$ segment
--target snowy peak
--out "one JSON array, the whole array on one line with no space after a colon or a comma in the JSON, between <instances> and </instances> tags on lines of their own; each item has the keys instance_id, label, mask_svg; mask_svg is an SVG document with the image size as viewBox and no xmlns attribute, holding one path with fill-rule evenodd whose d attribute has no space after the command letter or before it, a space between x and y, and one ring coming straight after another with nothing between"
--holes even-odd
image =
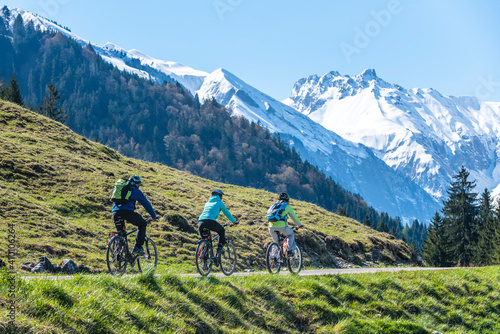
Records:
<instances>
[{"instance_id":1,"label":"snowy peak","mask_svg":"<svg viewBox=\"0 0 500 334\"><path fill-rule=\"evenodd\" d=\"M283 101L325 127L339 134L344 138L367 146L390 167L400 173L408 176L437 199L442 199L453 175L464 164L478 181L478 186L493 189L500 183L500 165L497 152L500 152L500 103L484 102L474 97L463 97L446 96L433 89L406 89L378 78L374 70L367 70L353 78L335 75L331 71L320 78L313 76L297 81L289 98Z\"/></svg>"}]
</instances>

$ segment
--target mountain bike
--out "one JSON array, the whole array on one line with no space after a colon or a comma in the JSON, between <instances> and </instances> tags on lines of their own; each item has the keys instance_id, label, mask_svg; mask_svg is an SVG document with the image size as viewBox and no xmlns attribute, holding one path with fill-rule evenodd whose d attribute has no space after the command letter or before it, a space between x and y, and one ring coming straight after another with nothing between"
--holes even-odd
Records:
<instances>
[{"instance_id":1,"label":"mountain bike","mask_svg":"<svg viewBox=\"0 0 500 334\"><path fill-rule=\"evenodd\" d=\"M226 243L223 247L224 251L222 254L213 249L218 247L219 234L212 238L211 231L205 228L202 232L202 238L198 243L196 250L196 257L195 261L198 272L203 276L207 276L210 272L212 268L212 265L219 266L226 276L230 276L236 269L237 258L236 249L232 241L226 236ZM239 222L232 224L225 223L222 227L238 225Z\"/></svg>"},{"instance_id":2,"label":"mountain bike","mask_svg":"<svg viewBox=\"0 0 500 334\"><path fill-rule=\"evenodd\" d=\"M157 267L158 255L155 244L148 235L145 237L145 241L143 247L146 255L137 255L132 253L128 245L128 240L127 236L137 231L138 227L128 232L125 230L125 221L120 220L115 222L118 232L113 232L109 233L110 239L107 246L106 260L108 269L111 274L119 276L124 274L128 265L133 268L137 265L139 271L142 272L154 271ZM153 218L148 218L148 227L150 224Z\"/></svg>"},{"instance_id":3,"label":"mountain bike","mask_svg":"<svg viewBox=\"0 0 500 334\"><path fill-rule=\"evenodd\" d=\"M269 272L273 274L277 274L280 270L283 264L286 262L289 270L292 273L299 273L301 269L302 265L302 256L301 251L298 245L296 245L296 249L293 251L293 255L289 256L288 253L288 238L283 234L278 231L275 231L278 237L279 242L277 243L273 242L268 246L266 254L266 265ZM292 227L292 230L298 230L298 227Z\"/></svg>"}]
</instances>

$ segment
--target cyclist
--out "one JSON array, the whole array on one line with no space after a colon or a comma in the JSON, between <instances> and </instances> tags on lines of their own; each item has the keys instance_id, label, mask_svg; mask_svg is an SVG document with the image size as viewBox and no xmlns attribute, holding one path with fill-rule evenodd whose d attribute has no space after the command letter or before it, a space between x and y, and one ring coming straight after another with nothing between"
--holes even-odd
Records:
<instances>
[{"instance_id":1,"label":"cyclist","mask_svg":"<svg viewBox=\"0 0 500 334\"><path fill-rule=\"evenodd\" d=\"M224 253L223 247L226 243L225 234L225 230L223 226L216 221L221 211L222 211L227 218L231 222L231 226L238 224L225 205L222 201L223 194L222 190L217 189L212 191L211 196L206 203L203 211L198 221L198 226L199 232L201 237L203 238L207 235L202 231L205 229L218 233L219 237L219 241L217 251L219 253Z\"/></svg>"},{"instance_id":2,"label":"cyclist","mask_svg":"<svg viewBox=\"0 0 500 334\"><path fill-rule=\"evenodd\" d=\"M288 237L288 255L293 257L296 246L293 230L288 225L287 221L288 215L291 217L295 225L299 228L303 227L298 217L295 213L292 207L288 204L290 199L289 195L283 191L279 196L278 200L273 203L268 210L266 219L267 218L269 225L269 231L274 242L279 243L278 237L275 231L279 231L280 232Z\"/></svg>"},{"instance_id":3,"label":"cyclist","mask_svg":"<svg viewBox=\"0 0 500 334\"><path fill-rule=\"evenodd\" d=\"M132 187L131 193L129 201L123 204L118 204L114 203L112 211L114 224L118 221L124 220L138 227L135 244L132 252L138 255L145 255L144 251L142 248L146 234L146 229L148 222L139 214L135 212L135 205L137 200L143 206L150 215L153 221L156 221L158 218L151 204L139 188L142 182L140 177L136 175L132 175L128 181Z\"/></svg>"}]
</instances>

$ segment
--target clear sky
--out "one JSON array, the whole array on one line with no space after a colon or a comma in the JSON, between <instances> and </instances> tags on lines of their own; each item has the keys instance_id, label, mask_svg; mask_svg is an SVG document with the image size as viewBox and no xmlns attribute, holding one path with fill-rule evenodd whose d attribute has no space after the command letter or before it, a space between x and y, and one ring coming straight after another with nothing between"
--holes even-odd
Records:
<instances>
[{"instance_id":1,"label":"clear sky","mask_svg":"<svg viewBox=\"0 0 500 334\"><path fill-rule=\"evenodd\" d=\"M222 66L248 83L279 100L287 98L295 82L302 77L314 74L321 75L332 70L353 76L368 68L375 68L379 77L407 88L434 88L447 95L475 95L484 100L500 101L500 0L469 1L461 0L359 0L355 1L323 0L304 1L292 0L150 0L146 1L128 0L3 0L0 4L22 8L39 14L70 28L73 33L98 45L102 45L109 41L127 49L136 49L159 59L175 61L209 73Z\"/></svg>"}]
</instances>

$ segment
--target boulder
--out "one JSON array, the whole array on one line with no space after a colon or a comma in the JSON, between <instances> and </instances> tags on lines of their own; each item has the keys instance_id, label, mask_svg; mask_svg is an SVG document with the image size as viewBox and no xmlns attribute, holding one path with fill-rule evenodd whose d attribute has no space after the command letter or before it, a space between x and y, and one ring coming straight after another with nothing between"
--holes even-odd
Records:
<instances>
[{"instance_id":1,"label":"boulder","mask_svg":"<svg viewBox=\"0 0 500 334\"><path fill-rule=\"evenodd\" d=\"M0 268L7 266L6 265L6 264L1 258L0 260Z\"/></svg>"},{"instance_id":2,"label":"boulder","mask_svg":"<svg viewBox=\"0 0 500 334\"><path fill-rule=\"evenodd\" d=\"M33 268L34 268L36 264L32 262L26 262L21 265L21 269L27 271L31 272Z\"/></svg>"},{"instance_id":3,"label":"boulder","mask_svg":"<svg viewBox=\"0 0 500 334\"><path fill-rule=\"evenodd\" d=\"M78 273L91 273L91 270L87 267L83 265L78 265L77 270Z\"/></svg>"},{"instance_id":4,"label":"boulder","mask_svg":"<svg viewBox=\"0 0 500 334\"><path fill-rule=\"evenodd\" d=\"M42 273L46 272L45 268L43 264L44 263L38 263L32 268L31 272L36 273Z\"/></svg>"},{"instance_id":5,"label":"boulder","mask_svg":"<svg viewBox=\"0 0 500 334\"><path fill-rule=\"evenodd\" d=\"M77 272L78 268L77 264L72 260L68 259L64 259L59 266L60 267L62 272L68 274L74 274Z\"/></svg>"},{"instance_id":6,"label":"boulder","mask_svg":"<svg viewBox=\"0 0 500 334\"><path fill-rule=\"evenodd\" d=\"M54 267L47 257L43 256L41 257L40 258L38 264L42 265L43 269L48 272L52 272L54 271Z\"/></svg>"}]
</instances>

